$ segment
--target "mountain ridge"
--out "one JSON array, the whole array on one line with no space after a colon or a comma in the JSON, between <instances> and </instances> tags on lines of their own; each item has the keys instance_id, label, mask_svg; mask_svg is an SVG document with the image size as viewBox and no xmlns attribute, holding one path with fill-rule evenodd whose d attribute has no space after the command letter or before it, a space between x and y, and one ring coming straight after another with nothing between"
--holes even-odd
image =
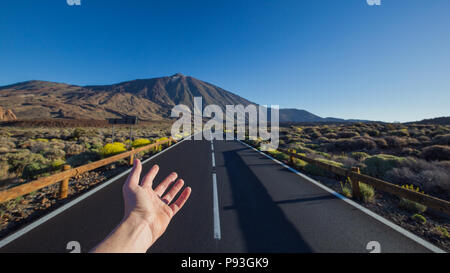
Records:
<instances>
[{"instance_id":1,"label":"mountain ridge","mask_svg":"<svg viewBox=\"0 0 450 273\"><path fill-rule=\"evenodd\" d=\"M83 86L49 81L31 80L8 85L0 86L0 106L7 109L12 109L18 119L41 119L55 118L78 119L101 119L122 117L128 115L136 115L143 120L161 120L169 118L172 107L178 104L184 104L192 109L194 97L202 96L204 105L215 104L225 110L225 105L232 105L241 104L245 106L252 104L256 104L236 94L221 88L215 85L180 73L171 76L143 79L138 79L106 85L87 85ZM301 109L286 108L288 109L280 109L280 122L287 122L345 122L346 120L334 118L323 118Z\"/></svg>"}]
</instances>

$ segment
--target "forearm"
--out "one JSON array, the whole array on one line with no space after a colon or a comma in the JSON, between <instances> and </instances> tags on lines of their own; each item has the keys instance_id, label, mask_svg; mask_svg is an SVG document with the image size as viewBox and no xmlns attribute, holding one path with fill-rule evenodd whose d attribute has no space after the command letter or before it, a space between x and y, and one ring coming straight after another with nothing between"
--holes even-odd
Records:
<instances>
[{"instance_id":1,"label":"forearm","mask_svg":"<svg viewBox=\"0 0 450 273\"><path fill-rule=\"evenodd\" d=\"M108 236L108 237L90 252L97 253L145 253L150 246L151 242L152 235L146 223L140 220L138 220L132 217L127 217L129 218L123 220Z\"/></svg>"}]
</instances>

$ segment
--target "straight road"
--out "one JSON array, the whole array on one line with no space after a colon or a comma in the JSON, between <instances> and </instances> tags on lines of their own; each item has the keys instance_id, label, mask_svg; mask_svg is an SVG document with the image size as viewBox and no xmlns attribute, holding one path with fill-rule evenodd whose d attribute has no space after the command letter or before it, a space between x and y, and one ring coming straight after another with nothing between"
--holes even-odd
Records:
<instances>
[{"instance_id":1,"label":"straight road","mask_svg":"<svg viewBox=\"0 0 450 273\"><path fill-rule=\"evenodd\" d=\"M161 168L155 184L174 170L192 189L192 194L182 211L176 215L163 237L158 240L149 252L167 253L266 252L369 252L367 245L373 244L380 247L381 252L430 252L437 249L430 244L417 242L338 197L243 144L237 141L191 141L187 140L169 149L143 165L143 173L147 172L153 164L158 164ZM0 252L70 252L65 248L70 241L80 242L82 252L87 252L102 240L115 226L121 219L123 213L121 187L126 179L125 175L117 180L0 248Z\"/></svg>"}]
</instances>

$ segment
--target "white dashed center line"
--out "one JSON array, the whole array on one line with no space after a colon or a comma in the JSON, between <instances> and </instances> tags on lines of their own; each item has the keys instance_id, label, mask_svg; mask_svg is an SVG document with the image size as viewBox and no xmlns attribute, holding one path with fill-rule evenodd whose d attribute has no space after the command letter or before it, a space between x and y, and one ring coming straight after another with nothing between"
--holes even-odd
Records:
<instances>
[{"instance_id":1,"label":"white dashed center line","mask_svg":"<svg viewBox=\"0 0 450 273\"><path fill-rule=\"evenodd\" d=\"M214 239L219 240L221 239L220 218L219 213L219 202L218 198L217 181L217 176L214 168L212 174L213 182L213 211L214 231ZM212 160L212 167L215 168L215 158L213 141L211 139Z\"/></svg>"}]
</instances>

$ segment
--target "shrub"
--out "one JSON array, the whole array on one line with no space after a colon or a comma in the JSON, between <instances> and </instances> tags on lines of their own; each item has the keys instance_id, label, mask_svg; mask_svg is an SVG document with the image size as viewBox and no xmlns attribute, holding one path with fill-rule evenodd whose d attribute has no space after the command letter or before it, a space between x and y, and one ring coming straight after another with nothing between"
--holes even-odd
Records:
<instances>
[{"instance_id":1,"label":"shrub","mask_svg":"<svg viewBox=\"0 0 450 273\"><path fill-rule=\"evenodd\" d=\"M351 157L359 161L362 161L367 158L371 156L370 155L366 153L362 152L353 152L349 155L351 155Z\"/></svg>"},{"instance_id":2,"label":"shrub","mask_svg":"<svg viewBox=\"0 0 450 273\"><path fill-rule=\"evenodd\" d=\"M330 176L330 173L321 168L318 167L312 164L310 164L308 163L304 168L304 170L312 175L321 176ZM317 160L327 164L333 165L339 167L343 167L343 164L338 162L332 161L333 160L319 159L319 158L315 160Z\"/></svg>"},{"instance_id":3,"label":"shrub","mask_svg":"<svg viewBox=\"0 0 450 273\"><path fill-rule=\"evenodd\" d=\"M45 161L36 161L28 164L24 167L22 175L23 178L28 179L36 178L37 175L42 174L51 170Z\"/></svg>"},{"instance_id":4,"label":"shrub","mask_svg":"<svg viewBox=\"0 0 450 273\"><path fill-rule=\"evenodd\" d=\"M405 210L409 211L413 213L421 213L425 212L427 208L426 206L416 202L409 200L405 198L401 198L400 200L399 207ZM421 192L418 186L416 189L413 185L402 185L402 188L409 190L423 193L423 191Z\"/></svg>"},{"instance_id":5,"label":"shrub","mask_svg":"<svg viewBox=\"0 0 450 273\"><path fill-rule=\"evenodd\" d=\"M100 154L104 157L106 157L118 154L126 151L126 149L125 144L119 142L115 142L113 143L109 143L105 145L104 146L100 151Z\"/></svg>"},{"instance_id":6,"label":"shrub","mask_svg":"<svg viewBox=\"0 0 450 273\"><path fill-rule=\"evenodd\" d=\"M433 138L433 143L439 145L450 145L450 134L446 134L444 135L438 135Z\"/></svg>"},{"instance_id":7,"label":"shrub","mask_svg":"<svg viewBox=\"0 0 450 273\"><path fill-rule=\"evenodd\" d=\"M81 137L86 136L88 135L86 130L82 128L77 128L73 130L72 135L71 133L72 138L77 138L77 139Z\"/></svg>"},{"instance_id":8,"label":"shrub","mask_svg":"<svg viewBox=\"0 0 450 273\"><path fill-rule=\"evenodd\" d=\"M160 137L162 138L158 138L158 139L154 141L157 142L163 141L169 139L166 137Z\"/></svg>"},{"instance_id":9,"label":"shrub","mask_svg":"<svg viewBox=\"0 0 450 273\"><path fill-rule=\"evenodd\" d=\"M306 166L308 164L307 162L300 159L294 158L294 159L293 163L296 168L303 170Z\"/></svg>"},{"instance_id":10,"label":"shrub","mask_svg":"<svg viewBox=\"0 0 450 273\"><path fill-rule=\"evenodd\" d=\"M326 137L322 137L324 136L320 137L316 140L320 143L328 143L331 141Z\"/></svg>"},{"instance_id":11,"label":"shrub","mask_svg":"<svg viewBox=\"0 0 450 273\"><path fill-rule=\"evenodd\" d=\"M347 180L345 183L340 182L341 188L343 195L349 198L353 197L352 196L352 189L351 182L350 184L348 177Z\"/></svg>"},{"instance_id":12,"label":"shrub","mask_svg":"<svg viewBox=\"0 0 450 273\"><path fill-rule=\"evenodd\" d=\"M373 187L367 184L363 183L360 182L359 185L360 191L363 198L363 201L366 203L372 202L374 200L375 192Z\"/></svg>"},{"instance_id":13,"label":"shrub","mask_svg":"<svg viewBox=\"0 0 450 273\"><path fill-rule=\"evenodd\" d=\"M404 156L416 156L420 155L421 152L415 149L407 147L406 147L401 150L401 154Z\"/></svg>"},{"instance_id":14,"label":"shrub","mask_svg":"<svg viewBox=\"0 0 450 273\"><path fill-rule=\"evenodd\" d=\"M66 163L65 160L61 159L58 159L54 160L51 164L52 168L57 169L64 165Z\"/></svg>"},{"instance_id":15,"label":"shrub","mask_svg":"<svg viewBox=\"0 0 450 273\"><path fill-rule=\"evenodd\" d=\"M368 203L373 201L374 200L375 192L373 187L364 183L359 182L360 193L361 193L363 200L363 202ZM347 178L346 182L344 183L341 182L341 189L343 193L343 195L349 198L353 197L353 191L351 182L350 178Z\"/></svg>"},{"instance_id":16,"label":"shrub","mask_svg":"<svg viewBox=\"0 0 450 273\"><path fill-rule=\"evenodd\" d=\"M367 137L353 137L355 138L347 139L339 139L337 140L329 146L328 147L332 146L332 149L343 151L367 150L370 150L376 148L376 144L371 138Z\"/></svg>"},{"instance_id":17,"label":"shrub","mask_svg":"<svg viewBox=\"0 0 450 273\"><path fill-rule=\"evenodd\" d=\"M379 149L384 149L388 148L388 145L386 140L382 138L374 138L373 140L376 144Z\"/></svg>"},{"instance_id":18,"label":"shrub","mask_svg":"<svg viewBox=\"0 0 450 273\"><path fill-rule=\"evenodd\" d=\"M439 194L443 194L450 197L450 162L446 161L434 162L428 162L421 159L411 158L407 158L401 162L400 166L388 171L385 176L385 179L399 185L406 184L412 184L420 187L430 193Z\"/></svg>"},{"instance_id":19,"label":"shrub","mask_svg":"<svg viewBox=\"0 0 450 273\"><path fill-rule=\"evenodd\" d=\"M283 161L284 160L289 160L289 156L276 150L272 150L268 151L269 154L275 158L276 158Z\"/></svg>"},{"instance_id":20,"label":"shrub","mask_svg":"<svg viewBox=\"0 0 450 273\"><path fill-rule=\"evenodd\" d=\"M42 138L39 138L35 139L35 141L42 142L49 142L49 140L47 139Z\"/></svg>"},{"instance_id":21,"label":"shrub","mask_svg":"<svg viewBox=\"0 0 450 273\"><path fill-rule=\"evenodd\" d=\"M78 154L68 158L67 161L67 163L73 167L84 165L90 163L99 159L99 157L98 153L92 152L85 152ZM105 157L113 155L114 154L108 154L110 155L105 155Z\"/></svg>"},{"instance_id":22,"label":"shrub","mask_svg":"<svg viewBox=\"0 0 450 273\"><path fill-rule=\"evenodd\" d=\"M3 161L0 161L0 180L8 178L9 174L9 168L10 168L9 164L5 161L1 160Z\"/></svg>"},{"instance_id":23,"label":"shrub","mask_svg":"<svg viewBox=\"0 0 450 273\"><path fill-rule=\"evenodd\" d=\"M20 175L24 178L29 178L35 175L37 170L45 168L48 166L49 160L45 158L42 154L38 154L32 153L28 150L21 150L15 153L6 154L4 158L7 158L8 164L11 166L9 170L10 172L14 172L18 175Z\"/></svg>"},{"instance_id":24,"label":"shrub","mask_svg":"<svg viewBox=\"0 0 450 273\"><path fill-rule=\"evenodd\" d=\"M367 132L367 134L373 137L376 137L380 135L380 132L378 130L374 129L369 129Z\"/></svg>"},{"instance_id":25,"label":"shrub","mask_svg":"<svg viewBox=\"0 0 450 273\"><path fill-rule=\"evenodd\" d=\"M401 198L399 205L400 208L409 212L414 213L422 213L426 211L427 207L423 205L416 202L411 201L407 199Z\"/></svg>"},{"instance_id":26,"label":"shrub","mask_svg":"<svg viewBox=\"0 0 450 273\"><path fill-rule=\"evenodd\" d=\"M401 136L399 137L409 136L409 133L407 129L399 129L401 130L397 130L389 132L390 135L395 136Z\"/></svg>"},{"instance_id":27,"label":"shrub","mask_svg":"<svg viewBox=\"0 0 450 273\"><path fill-rule=\"evenodd\" d=\"M440 236L444 238L449 239L450 237L448 230L444 227L440 226L437 226L436 229Z\"/></svg>"},{"instance_id":28,"label":"shrub","mask_svg":"<svg viewBox=\"0 0 450 273\"><path fill-rule=\"evenodd\" d=\"M388 136L384 138L390 148L401 148L409 144L406 138L403 138L395 136Z\"/></svg>"},{"instance_id":29,"label":"shrub","mask_svg":"<svg viewBox=\"0 0 450 273\"><path fill-rule=\"evenodd\" d=\"M52 160L61 159L65 158L65 154L64 150L52 148L44 152L44 155L47 159Z\"/></svg>"},{"instance_id":30,"label":"shrub","mask_svg":"<svg viewBox=\"0 0 450 273\"><path fill-rule=\"evenodd\" d=\"M350 157L348 157L343 155L341 156L336 156L332 157L333 160L343 164L344 167L346 168L350 168L358 165L359 163L360 162Z\"/></svg>"},{"instance_id":31,"label":"shrub","mask_svg":"<svg viewBox=\"0 0 450 273\"><path fill-rule=\"evenodd\" d=\"M415 214L411 217L413 220L422 224L425 224L426 222L426 218L420 214L416 214L418 213Z\"/></svg>"},{"instance_id":32,"label":"shrub","mask_svg":"<svg viewBox=\"0 0 450 273\"><path fill-rule=\"evenodd\" d=\"M329 139L331 138L332 139L336 139L338 137L336 133L328 133L323 136Z\"/></svg>"},{"instance_id":33,"label":"shrub","mask_svg":"<svg viewBox=\"0 0 450 273\"><path fill-rule=\"evenodd\" d=\"M350 131L340 131L342 132L338 132L337 136L339 137L337 138L350 138L354 137L359 136L359 133L358 132Z\"/></svg>"},{"instance_id":34,"label":"shrub","mask_svg":"<svg viewBox=\"0 0 450 273\"><path fill-rule=\"evenodd\" d=\"M132 143L132 147L139 147L151 144L151 141L148 139L142 138L141 138L134 140Z\"/></svg>"},{"instance_id":35,"label":"shrub","mask_svg":"<svg viewBox=\"0 0 450 273\"><path fill-rule=\"evenodd\" d=\"M400 165L400 164L404 159L405 158L398 157L391 155L384 154L380 154L378 155L372 156L364 160L364 162L363 162L366 166L363 170L364 173L370 176L381 178L389 171L394 168Z\"/></svg>"},{"instance_id":36,"label":"shrub","mask_svg":"<svg viewBox=\"0 0 450 273\"><path fill-rule=\"evenodd\" d=\"M66 145L64 149L67 155L71 156L72 155L76 155L81 153L84 152L85 148L84 146L77 144L73 143L69 143L71 144Z\"/></svg>"},{"instance_id":37,"label":"shrub","mask_svg":"<svg viewBox=\"0 0 450 273\"><path fill-rule=\"evenodd\" d=\"M427 160L450 160L450 146L434 145L425 148L422 150L421 157L425 158Z\"/></svg>"}]
</instances>

